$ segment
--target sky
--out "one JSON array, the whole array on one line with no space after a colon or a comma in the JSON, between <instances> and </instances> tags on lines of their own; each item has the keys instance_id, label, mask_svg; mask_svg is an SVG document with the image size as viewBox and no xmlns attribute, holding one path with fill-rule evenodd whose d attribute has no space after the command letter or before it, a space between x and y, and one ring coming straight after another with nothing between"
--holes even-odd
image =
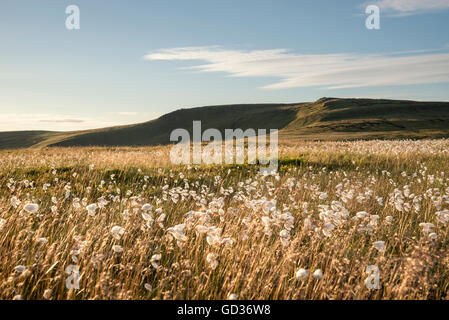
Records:
<instances>
[{"instance_id":1,"label":"sky","mask_svg":"<svg viewBox=\"0 0 449 320\"><path fill-rule=\"evenodd\" d=\"M0 0L0 131L25 130L48 130L63 131L96 128L147 121L180 108L241 103L288 103L314 101L322 97L354 97L449 101L449 0L378 0L364 1L342 0L238 0L160 0L70 0L42 0L38 1ZM72 30L66 29L66 7L74 4L80 9L80 29ZM380 30L367 29L365 22L368 16L365 11L370 4L380 8Z\"/></svg>"}]
</instances>

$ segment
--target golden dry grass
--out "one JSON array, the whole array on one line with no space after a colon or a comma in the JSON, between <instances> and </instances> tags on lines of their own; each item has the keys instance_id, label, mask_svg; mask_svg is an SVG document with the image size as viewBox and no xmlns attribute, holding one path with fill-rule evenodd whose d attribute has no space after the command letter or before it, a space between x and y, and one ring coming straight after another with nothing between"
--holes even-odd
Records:
<instances>
[{"instance_id":1,"label":"golden dry grass","mask_svg":"<svg viewBox=\"0 0 449 320\"><path fill-rule=\"evenodd\" d=\"M37 150L1 151L0 157L0 299L226 299L233 294L240 299L446 299L448 294L449 266L447 223L449 219L449 140L414 141L306 142L299 145L280 146L281 162L278 176L260 176L257 166L171 166L168 156L169 147L135 148L61 148ZM371 264L380 269L380 289L370 290L365 286L366 269ZM79 270L79 288L68 289L66 283L74 284L71 270ZM86 207L92 203L98 208L89 213ZM322 270L322 277L311 275L318 269ZM309 270L307 276L301 277L300 269Z\"/></svg>"}]
</instances>

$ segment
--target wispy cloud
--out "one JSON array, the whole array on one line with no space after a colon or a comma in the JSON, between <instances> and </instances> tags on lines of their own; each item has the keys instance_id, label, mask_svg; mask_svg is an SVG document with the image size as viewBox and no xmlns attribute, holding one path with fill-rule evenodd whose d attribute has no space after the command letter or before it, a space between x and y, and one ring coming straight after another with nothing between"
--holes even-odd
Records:
<instances>
[{"instance_id":1,"label":"wispy cloud","mask_svg":"<svg viewBox=\"0 0 449 320\"><path fill-rule=\"evenodd\" d=\"M108 112L95 115L69 114L37 113L0 113L0 131L42 130L57 131L70 131L92 129L122 125L133 124L154 119L162 115L158 112ZM11 106L9 109L13 109Z\"/></svg>"},{"instance_id":2,"label":"wispy cloud","mask_svg":"<svg viewBox=\"0 0 449 320\"><path fill-rule=\"evenodd\" d=\"M131 116L136 115L139 113L137 112L118 112L115 114L123 116Z\"/></svg>"},{"instance_id":3,"label":"wispy cloud","mask_svg":"<svg viewBox=\"0 0 449 320\"><path fill-rule=\"evenodd\" d=\"M42 119L37 121L40 121L38 122L53 123L81 123L85 122L85 120L77 119Z\"/></svg>"},{"instance_id":4,"label":"wispy cloud","mask_svg":"<svg viewBox=\"0 0 449 320\"><path fill-rule=\"evenodd\" d=\"M32 130L42 130L65 131L88 129L106 127L119 124L117 122L105 120L98 120L90 118L72 118L70 115L46 114L16 113L0 113L0 131Z\"/></svg>"},{"instance_id":5,"label":"wispy cloud","mask_svg":"<svg viewBox=\"0 0 449 320\"><path fill-rule=\"evenodd\" d=\"M145 60L189 60L202 61L206 63L187 68L201 72L223 72L235 77L269 77L280 78L277 82L264 86L263 89L281 89L303 87L320 87L330 89L419 84L449 82L449 53L435 53L429 54L406 53L378 54L300 54L292 53L286 49L244 51L238 50L229 50L215 46L211 47L190 47L163 49L145 56Z\"/></svg>"},{"instance_id":6,"label":"wispy cloud","mask_svg":"<svg viewBox=\"0 0 449 320\"><path fill-rule=\"evenodd\" d=\"M380 7L383 12L387 12L394 16L407 16L417 14L432 12L436 12L449 9L449 0L379 0L375 1L372 1L366 4L374 4Z\"/></svg>"}]
</instances>

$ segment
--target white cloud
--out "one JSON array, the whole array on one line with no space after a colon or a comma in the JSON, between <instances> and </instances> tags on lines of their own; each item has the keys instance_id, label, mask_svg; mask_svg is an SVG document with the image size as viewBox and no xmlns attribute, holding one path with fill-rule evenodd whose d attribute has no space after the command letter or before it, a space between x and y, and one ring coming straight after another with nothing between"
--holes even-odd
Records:
<instances>
[{"instance_id":1,"label":"white cloud","mask_svg":"<svg viewBox=\"0 0 449 320\"><path fill-rule=\"evenodd\" d=\"M273 77L281 80L263 87L265 89L281 89L303 87L321 87L331 89L365 87L403 85L449 82L449 53L418 54L414 53L370 54L298 54L292 53L285 49L244 51L236 50L227 50L216 46L211 47L191 47L163 49L145 56L145 60L189 60L202 61L206 63L187 68L201 72L223 72L235 77Z\"/></svg>"},{"instance_id":2,"label":"white cloud","mask_svg":"<svg viewBox=\"0 0 449 320\"><path fill-rule=\"evenodd\" d=\"M371 2L366 4L374 4L380 7L384 11L391 13L396 16L405 16L429 12L434 12L449 9L449 0L377 0L377 2Z\"/></svg>"},{"instance_id":3,"label":"white cloud","mask_svg":"<svg viewBox=\"0 0 449 320\"><path fill-rule=\"evenodd\" d=\"M135 112L117 112L117 115L126 116L131 116L136 115L139 113Z\"/></svg>"},{"instance_id":4,"label":"white cloud","mask_svg":"<svg viewBox=\"0 0 449 320\"><path fill-rule=\"evenodd\" d=\"M43 114L19 113L0 113L0 131L38 130L67 131L89 129L106 127L118 124L112 121L89 119L91 118L73 118L69 115Z\"/></svg>"},{"instance_id":5,"label":"white cloud","mask_svg":"<svg viewBox=\"0 0 449 320\"><path fill-rule=\"evenodd\" d=\"M42 119L37 121L40 121L38 122L55 123L81 123L85 122L85 120L79 119Z\"/></svg>"},{"instance_id":6,"label":"white cloud","mask_svg":"<svg viewBox=\"0 0 449 320\"><path fill-rule=\"evenodd\" d=\"M55 131L71 131L93 129L115 126L139 123L143 121L148 121L156 118L162 115L158 112L111 112L88 116L84 115L66 114L36 113L15 113L9 112L7 113L0 113L0 132L9 131L34 130ZM11 106L9 109L12 110Z\"/></svg>"}]
</instances>

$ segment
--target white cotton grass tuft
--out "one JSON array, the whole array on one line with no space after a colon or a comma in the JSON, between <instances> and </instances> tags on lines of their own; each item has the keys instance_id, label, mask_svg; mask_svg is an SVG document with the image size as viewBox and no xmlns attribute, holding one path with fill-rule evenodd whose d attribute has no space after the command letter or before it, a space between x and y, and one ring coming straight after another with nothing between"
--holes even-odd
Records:
<instances>
[{"instance_id":1,"label":"white cotton grass tuft","mask_svg":"<svg viewBox=\"0 0 449 320\"><path fill-rule=\"evenodd\" d=\"M296 279L300 280L308 277L309 273L309 271L307 269L301 268L295 273Z\"/></svg>"},{"instance_id":2,"label":"white cotton grass tuft","mask_svg":"<svg viewBox=\"0 0 449 320\"><path fill-rule=\"evenodd\" d=\"M147 291L152 291L152 289L153 289L151 284L147 283L146 284L145 282L144 287Z\"/></svg>"},{"instance_id":3,"label":"white cotton grass tuft","mask_svg":"<svg viewBox=\"0 0 449 320\"><path fill-rule=\"evenodd\" d=\"M50 289L46 289L43 294L43 297L47 300L51 299L52 294L52 290Z\"/></svg>"},{"instance_id":4,"label":"white cotton grass tuft","mask_svg":"<svg viewBox=\"0 0 449 320\"><path fill-rule=\"evenodd\" d=\"M217 259L218 255L214 253L209 253L206 258L206 260L209 266L212 270L215 270L218 265L218 263Z\"/></svg>"},{"instance_id":5,"label":"white cotton grass tuft","mask_svg":"<svg viewBox=\"0 0 449 320\"><path fill-rule=\"evenodd\" d=\"M365 211L359 211L361 212L357 212L356 215L357 218L362 219L367 218L365 217L369 216L369 213Z\"/></svg>"},{"instance_id":6,"label":"white cotton grass tuft","mask_svg":"<svg viewBox=\"0 0 449 320\"><path fill-rule=\"evenodd\" d=\"M373 242L373 247L379 251L381 252L385 251L385 242L383 241L377 241Z\"/></svg>"},{"instance_id":7,"label":"white cotton grass tuft","mask_svg":"<svg viewBox=\"0 0 449 320\"><path fill-rule=\"evenodd\" d=\"M86 206L86 210L87 210L89 215L91 216L95 216L97 208L98 208L97 204L93 203L94 204L88 204L90 205Z\"/></svg>"},{"instance_id":8,"label":"white cotton grass tuft","mask_svg":"<svg viewBox=\"0 0 449 320\"><path fill-rule=\"evenodd\" d=\"M39 205L34 203L30 203L26 204L23 208L27 213L33 214L37 213L39 209Z\"/></svg>"},{"instance_id":9,"label":"white cotton grass tuft","mask_svg":"<svg viewBox=\"0 0 449 320\"><path fill-rule=\"evenodd\" d=\"M58 215L56 214L58 214L58 210L57 206L53 205L51 208L51 210L52 214Z\"/></svg>"},{"instance_id":10,"label":"white cotton grass tuft","mask_svg":"<svg viewBox=\"0 0 449 320\"><path fill-rule=\"evenodd\" d=\"M325 223L322 230L323 234L327 237L331 237L332 236L332 232L335 228L335 226L331 223Z\"/></svg>"},{"instance_id":11,"label":"white cotton grass tuft","mask_svg":"<svg viewBox=\"0 0 449 320\"><path fill-rule=\"evenodd\" d=\"M157 218L156 222L157 220L158 225L162 228L164 228L164 227L163 223L166 217L166 214L162 214Z\"/></svg>"},{"instance_id":12,"label":"white cotton grass tuft","mask_svg":"<svg viewBox=\"0 0 449 320\"><path fill-rule=\"evenodd\" d=\"M392 224L394 219L392 216L388 216L385 218L385 222L388 224Z\"/></svg>"},{"instance_id":13,"label":"white cotton grass tuft","mask_svg":"<svg viewBox=\"0 0 449 320\"><path fill-rule=\"evenodd\" d=\"M0 219L0 230L4 227L7 221L6 219Z\"/></svg>"},{"instance_id":14,"label":"white cotton grass tuft","mask_svg":"<svg viewBox=\"0 0 449 320\"><path fill-rule=\"evenodd\" d=\"M115 253L120 253L124 251L123 247L119 245L114 245L113 244L112 249Z\"/></svg>"},{"instance_id":15,"label":"white cotton grass tuft","mask_svg":"<svg viewBox=\"0 0 449 320\"><path fill-rule=\"evenodd\" d=\"M428 235L429 239L433 240L437 240L438 239L438 235L434 232L433 232Z\"/></svg>"},{"instance_id":16,"label":"white cotton grass tuft","mask_svg":"<svg viewBox=\"0 0 449 320\"><path fill-rule=\"evenodd\" d=\"M321 280L323 277L323 273L321 269L316 269L313 274L314 275L312 275L314 279Z\"/></svg>"},{"instance_id":17,"label":"white cotton grass tuft","mask_svg":"<svg viewBox=\"0 0 449 320\"><path fill-rule=\"evenodd\" d=\"M16 272L21 273L25 272L27 268L25 268L27 267L23 265L19 265L14 268Z\"/></svg>"},{"instance_id":18,"label":"white cotton grass tuft","mask_svg":"<svg viewBox=\"0 0 449 320\"><path fill-rule=\"evenodd\" d=\"M150 262L151 264L156 270L159 266L159 261L161 260L162 256L161 254L155 254L151 257Z\"/></svg>"},{"instance_id":19,"label":"white cotton grass tuft","mask_svg":"<svg viewBox=\"0 0 449 320\"><path fill-rule=\"evenodd\" d=\"M227 299L230 300L238 300L238 295L234 293L230 293L232 294L229 294Z\"/></svg>"},{"instance_id":20,"label":"white cotton grass tuft","mask_svg":"<svg viewBox=\"0 0 449 320\"><path fill-rule=\"evenodd\" d=\"M42 238L38 238L37 241L37 242L41 244L45 244L49 242L48 241L45 237L40 237Z\"/></svg>"},{"instance_id":21,"label":"white cotton grass tuft","mask_svg":"<svg viewBox=\"0 0 449 320\"><path fill-rule=\"evenodd\" d=\"M146 225L149 229L150 228L153 226L154 219L152 213L148 213L145 211L143 212L142 213L142 218L146 221Z\"/></svg>"},{"instance_id":22,"label":"white cotton grass tuft","mask_svg":"<svg viewBox=\"0 0 449 320\"><path fill-rule=\"evenodd\" d=\"M449 222L449 210L445 210L443 211L439 211L434 214L437 216L438 221L444 225L447 225Z\"/></svg>"},{"instance_id":23,"label":"white cotton grass tuft","mask_svg":"<svg viewBox=\"0 0 449 320\"><path fill-rule=\"evenodd\" d=\"M432 223L423 223L425 222L421 223L418 225L422 228L422 232L425 234L429 234L432 233L434 228L435 228L435 225Z\"/></svg>"},{"instance_id":24,"label":"white cotton grass tuft","mask_svg":"<svg viewBox=\"0 0 449 320\"><path fill-rule=\"evenodd\" d=\"M125 233L125 229L123 227L119 226L115 226L111 228L111 234L115 240L120 240L124 233Z\"/></svg>"},{"instance_id":25,"label":"white cotton grass tuft","mask_svg":"<svg viewBox=\"0 0 449 320\"><path fill-rule=\"evenodd\" d=\"M290 232L288 230L282 229L284 230L281 230L279 235L280 235L281 242L285 245L286 245L290 242L288 240L290 236Z\"/></svg>"},{"instance_id":26,"label":"white cotton grass tuft","mask_svg":"<svg viewBox=\"0 0 449 320\"><path fill-rule=\"evenodd\" d=\"M178 246L182 246L182 243L188 240L187 239L187 238L185 234L184 235L185 224L179 224L172 227L171 227L166 230L169 235L170 235L177 240Z\"/></svg>"},{"instance_id":27,"label":"white cotton grass tuft","mask_svg":"<svg viewBox=\"0 0 449 320\"><path fill-rule=\"evenodd\" d=\"M20 205L21 201L15 196L12 196L10 202L11 200L11 205L15 208L16 208Z\"/></svg>"}]
</instances>

